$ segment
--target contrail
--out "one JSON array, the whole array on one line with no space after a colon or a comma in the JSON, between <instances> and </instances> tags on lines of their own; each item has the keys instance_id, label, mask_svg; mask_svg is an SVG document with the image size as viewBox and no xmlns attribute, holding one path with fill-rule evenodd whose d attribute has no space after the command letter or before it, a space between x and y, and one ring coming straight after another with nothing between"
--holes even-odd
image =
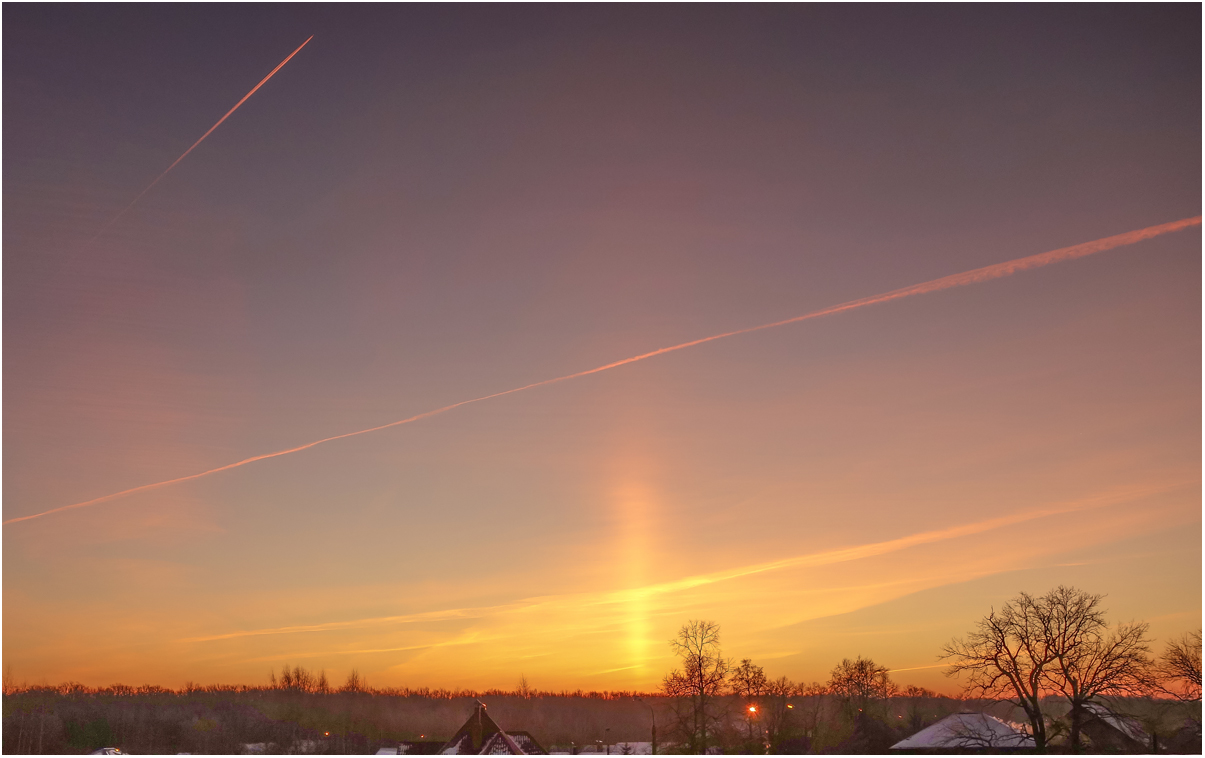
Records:
<instances>
[{"instance_id":1,"label":"contrail","mask_svg":"<svg viewBox=\"0 0 1205 758\"><path fill-rule=\"evenodd\" d=\"M258 455L195 474L139 486L89 500L3 521L3 526L60 512L94 505L127 495L189 481L263 460L302 451L324 443L356 436L406 424L441 414L463 406L598 373L665 354L729 337L760 331L902 298L982 282L1007 276L1023 271L1090 255L1201 224L1201 217L1197 216L1150 227L940 278L892 291L847 302L791 318L714 335L662 348L586 370L455 403L403 419L374 427L332 436L280 451Z\"/></svg>"},{"instance_id":2,"label":"contrail","mask_svg":"<svg viewBox=\"0 0 1205 758\"><path fill-rule=\"evenodd\" d=\"M312 39L312 35L271 71L190 147L131 201L127 206L103 226L89 242L90 245L105 231L129 211L151 189L232 114L248 99L274 75Z\"/></svg>"}]
</instances>

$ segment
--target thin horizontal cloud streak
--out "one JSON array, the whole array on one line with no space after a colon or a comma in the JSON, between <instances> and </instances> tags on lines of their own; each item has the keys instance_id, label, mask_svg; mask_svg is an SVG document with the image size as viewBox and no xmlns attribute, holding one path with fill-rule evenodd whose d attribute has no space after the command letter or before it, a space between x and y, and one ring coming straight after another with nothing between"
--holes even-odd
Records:
<instances>
[{"instance_id":1,"label":"thin horizontal cloud streak","mask_svg":"<svg viewBox=\"0 0 1205 758\"><path fill-rule=\"evenodd\" d=\"M521 607L517 604L504 605L475 608L453 609L422 613L362 619L343 622L334 622L235 632L224 634L183 639L182 642L202 642L261 635L320 632L374 624L401 623L414 623L476 618Z\"/></svg>"},{"instance_id":2,"label":"thin horizontal cloud streak","mask_svg":"<svg viewBox=\"0 0 1205 758\"><path fill-rule=\"evenodd\" d=\"M1022 512L970 524L915 534L887 541L810 554L697 576L671 582L633 590L621 590L598 602L625 602L632 597L672 592L782 569L821 566L869 558L906 549L911 547L964 537L1047 517L1108 506L1190 485L1196 482L1185 481L1158 487L1127 489L1036 510Z\"/></svg>"},{"instance_id":3,"label":"thin horizontal cloud streak","mask_svg":"<svg viewBox=\"0 0 1205 758\"><path fill-rule=\"evenodd\" d=\"M1196 483L1185 481L1162 486L1121 489L1078 500L949 528L918 533L886 541L809 554L709 573L632 589L537 597L501 605L369 618L309 625L300 625L233 632L180 639L184 643L212 642L246 637L332 631L359 628L382 624L481 618L553 609L582 609L610 605L623 605L635 599L666 595L765 573L795 568L817 567L861 560L901 551L918 546L958 539L1049 517L1091 510L1133 501L1151 495L1172 491ZM373 652L389 652L414 649L406 647ZM888 582L885 587L899 582Z\"/></svg>"},{"instance_id":4,"label":"thin horizontal cloud streak","mask_svg":"<svg viewBox=\"0 0 1205 758\"><path fill-rule=\"evenodd\" d=\"M949 664L941 663L943 664L937 664L922 666L889 669L891 673L911 671L924 670L947 667Z\"/></svg>"},{"instance_id":5,"label":"thin horizontal cloud streak","mask_svg":"<svg viewBox=\"0 0 1205 758\"><path fill-rule=\"evenodd\" d=\"M318 651L300 652L260 657L247 659L251 662L261 662L311 658L328 656L332 657L350 655L419 651L445 647L451 647L488 641L478 636L474 636L467 639L462 638L422 644L383 648L374 648L338 649Z\"/></svg>"},{"instance_id":6,"label":"thin horizontal cloud streak","mask_svg":"<svg viewBox=\"0 0 1205 758\"><path fill-rule=\"evenodd\" d=\"M1200 225L1201 217L1195 216L1059 249L936 279L885 293L851 301L783 320L718 334L648 352L586 370L459 402L386 424L328 437L284 450L252 457L194 474L131 488L92 499L4 521L3 525L23 522L49 515L99 504L128 495L186 482L260 461L306 450L325 443L379 431L433 417L464 406L598 373L673 352L726 338L787 325L889 301L997 279L1028 270L1079 258Z\"/></svg>"}]
</instances>

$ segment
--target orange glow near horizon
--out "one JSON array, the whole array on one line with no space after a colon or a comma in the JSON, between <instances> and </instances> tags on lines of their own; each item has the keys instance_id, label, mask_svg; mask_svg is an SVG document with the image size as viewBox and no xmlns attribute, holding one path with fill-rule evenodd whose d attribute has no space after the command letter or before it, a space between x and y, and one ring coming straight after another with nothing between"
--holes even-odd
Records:
<instances>
[{"instance_id":1,"label":"orange glow near horizon","mask_svg":"<svg viewBox=\"0 0 1205 758\"><path fill-rule=\"evenodd\" d=\"M622 686L655 689L668 659L665 650L647 650L647 640L669 636L680 618L721 610L729 642L744 648L757 639L748 623L757 618L756 628L764 629L841 616L928 588L937 588L995 574L1005 565L985 554L977 540L991 534L988 544L1006 544L1031 522L1043 523L1053 539L1062 525L1088 511L1109 530L1133 528L1125 507L1135 503L1156 503L1174 493L1158 488L1101 493L1077 502L1061 503L985 522L957 525L940 531L728 569L709 574L620 589L529 598L503 606L451 609L400 616L338 621L308 626L223 632L177 639L168 647L180 654L219 662L233 655L258 666L275 667L288 663L336 671L366 657L403 653L411 659L399 669L411 672L406 678L416 685L437 686L508 686L507 667L517 661L548 689L563 689L582 677L625 682ZM894 668L895 678L945 690L937 664ZM459 678L457 660L472 660L480 673L498 672L486 683ZM949 546L932 565L918 548L941 542ZM822 591L809 589L840 565L841 580ZM776 657L756 648L753 656L773 672ZM449 637L431 633L442 623L461 629ZM636 662L625 669L607 665L616 659ZM407 640L406 644L371 645L373 640ZM1076 536L1088 544L1098 536L1085 532ZM1037 544L1035 558L1054 545ZM883 569L894 566L892 578L884 580ZM955 564L960 567L956 578L948 573ZM907 556L905 564L889 556ZM768 583L757 577L778 576ZM824 669L809 678L822 679Z\"/></svg>"}]
</instances>

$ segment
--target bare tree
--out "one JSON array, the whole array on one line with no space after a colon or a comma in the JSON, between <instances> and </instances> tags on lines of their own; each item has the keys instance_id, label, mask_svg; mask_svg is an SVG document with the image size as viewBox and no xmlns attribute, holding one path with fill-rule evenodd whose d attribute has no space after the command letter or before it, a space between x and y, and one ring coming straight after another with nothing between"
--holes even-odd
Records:
<instances>
[{"instance_id":1,"label":"bare tree","mask_svg":"<svg viewBox=\"0 0 1205 758\"><path fill-rule=\"evenodd\" d=\"M278 689L310 693L328 691L329 687L324 670L319 677L299 665L291 669L286 663L278 681L274 674L270 674L271 687Z\"/></svg>"},{"instance_id":2,"label":"bare tree","mask_svg":"<svg viewBox=\"0 0 1205 758\"><path fill-rule=\"evenodd\" d=\"M748 738L751 747L754 742L754 732L755 724L759 719L761 707L760 698L764 693L767 683L763 668L752 663L751 659L744 658L740 664L732 670L730 679L731 693L743 701L742 708L742 715L747 724Z\"/></svg>"},{"instance_id":3,"label":"bare tree","mask_svg":"<svg viewBox=\"0 0 1205 758\"><path fill-rule=\"evenodd\" d=\"M676 638L670 641L671 648L682 659L683 669L673 671L664 678L662 687L663 693L675 700L676 729L691 753L706 753L710 736L721 719L720 700L725 691L731 667L730 661L722 656L720 644L720 628L716 622L691 620L681 628Z\"/></svg>"},{"instance_id":4,"label":"bare tree","mask_svg":"<svg viewBox=\"0 0 1205 758\"><path fill-rule=\"evenodd\" d=\"M907 700L907 717L910 730L915 733L926 726L924 713L926 701L935 699L937 695L928 689L914 685L909 685L902 690L898 694Z\"/></svg>"},{"instance_id":5,"label":"bare tree","mask_svg":"<svg viewBox=\"0 0 1205 758\"><path fill-rule=\"evenodd\" d=\"M731 691L736 696L747 699L761 696L767 684L767 680L763 668L752 663L751 659L746 658L741 661L740 665L732 669L730 680Z\"/></svg>"},{"instance_id":6,"label":"bare tree","mask_svg":"<svg viewBox=\"0 0 1205 758\"><path fill-rule=\"evenodd\" d=\"M1020 706L1030 722L1037 751L1044 751L1048 739L1041 703L1046 685L1045 670L1053 661L1053 655L1047 646L1043 621L1036 599L1024 592L1007 602L997 611L993 609L979 621L965 638L956 638L943 647L941 658L950 661L946 676L967 676L965 695L1006 700Z\"/></svg>"},{"instance_id":7,"label":"bare tree","mask_svg":"<svg viewBox=\"0 0 1205 758\"><path fill-rule=\"evenodd\" d=\"M843 703L854 718L860 713L865 713L872 706L886 700L894 694L896 689L889 677L889 670L870 659L859 657L854 660L844 659L832 671L828 687L829 693L835 696Z\"/></svg>"},{"instance_id":8,"label":"bare tree","mask_svg":"<svg viewBox=\"0 0 1205 758\"><path fill-rule=\"evenodd\" d=\"M349 674L347 679L340 691L348 693L355 693L367 691L367 682L363 676L359 674L358 670L353 668Z\"/></svg>"},{"instance_id":9,"label":"bare tree","mask_svg":"<svg viewBox=\"0 0 1205 758\"><path fill-rule=\"evenodd\" d=\"M825 718L825 697L828 693L828 686L817 682L805 685L799 684L793 699L797 701L791 704L801 729L802 735L809 745L814 745L821 731Z\"/></svg>"},{"instance_id":10,"label":"bare tree","mask_svg":"<svg viewBox=\"0 0 1205 758\"><path fill-rule=\"evenodd\" d=\"M968 674L967 695L1004 698L1020 706L1029 718L1037 749L1044 750L1049 737L1041 708L1042 696L1057 693L1066 697L1071 707L1069 741L1073 749L1079 750L1081 728L1086 714L1085 705L1104 696L1137 695L1150 689L1152 661L1149 656L1148 625L1144 623L1121 624L1110 631L1100 604L1105 597L1062 585L1037 598L1024 592L978 622L972 633L945 646L942 657L952 661L946 675Z\"/></svg>"},{"instance_id":11,"label":"bare tree","mask_svg":"<svg viewBox=\"0 0 1205 758\"><path fill-rule=\"evenodd\" d=\"M1103 696L1139 696L1150 689L1153 663L1147 638L1149 625L1144 622L1120 624L1110 632L1100 605L1105 595L1093 594L1071 587L1060 586L1045 595L1038 603L1051 662L1043 672L1052 687L1066 698L1071 706L1069 739L1073 750L1079 750L1081 729L1086 713L1084 705Z\"/></svg>"},{"instance_id":12,"label":"bare tree","mask_svg":"<svg viewBox=\"0 0 1205 758\"><path fill-rule=\"evenodd\" d=\"M790 701L802 692L800 686L783 676L775 680L765 682L762 692L761 707L761 717L765 732L766 741L771 745L777 745L789 732L796 705Z\"/></svg>"},{"instance_id":13,"label":"bare tree","mask_svg":"<svg viewBox=\"0 0 1205 758\"><path fill-rule=\"evenodd\" d=\"M521 674L519 682L516 691L517 696L525 699L529 699L534 696L534 691L530 686L524 674Z\"/></svg>"},{"instance_id":14,"label":"bare tree","mask_svg":"<svg viewBox=\"0 0 1205 758\"><path fill-rule=\"evenodd\" d=\"M1184 702L1200 701L1202 697L1202 631L1198 630L1184 635L1169 642L1167 648L1158 661L1157 670L1159 681L1159 690Z\"/></svg>"}]
</instances>

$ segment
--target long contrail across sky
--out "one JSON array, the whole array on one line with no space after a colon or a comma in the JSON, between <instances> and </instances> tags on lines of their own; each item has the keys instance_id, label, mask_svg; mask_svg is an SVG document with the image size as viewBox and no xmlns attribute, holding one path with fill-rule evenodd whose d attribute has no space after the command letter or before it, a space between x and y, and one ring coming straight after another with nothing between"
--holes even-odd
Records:
<instances>
[{"instance_id":1,"label":"long contrail across sky","mask_svg":"<svg viewBox=\"0 0 1205 758\"><path fill-rule=\"evenodd\" d=\"M7 525L70 510L91 506L132 494L147 491L204 477L259 461L302 451L325 443L391 428L439 415L463 406L598 373L672 352L726 338L790 324L902 298L982 282L1128 245L1201 224L1201 217L1197 216L1129 232L936 279L884 293L850 301L791 318L714 335L662 348L586 370L455 403L403 419L378 426L328 437L287 449L255 456L194 474L135 487L89 500L3 521Z\"/></svg>"},{"instance_id":2,"label":"long contrail across sky","mask_svg":"<svg viewBox=\"0 0 1205 758\"><path fill-rule=\"evenodd\" d=\"M191 146L145 188L123 209L103 226L89 242L93 242L107 229L134 207L134 205L205 139L287 63L314 37L312 35L273 69Z\"/></svg>"}]
</instances>

